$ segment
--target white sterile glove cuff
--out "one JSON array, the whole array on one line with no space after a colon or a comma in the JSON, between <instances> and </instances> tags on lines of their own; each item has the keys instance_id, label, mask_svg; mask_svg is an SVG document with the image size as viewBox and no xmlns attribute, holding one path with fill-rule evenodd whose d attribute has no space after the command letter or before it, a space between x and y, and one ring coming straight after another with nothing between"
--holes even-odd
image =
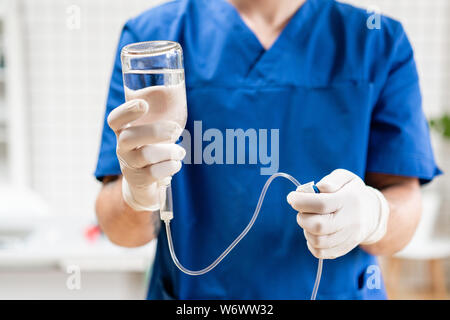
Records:
<instances>
[{"instance_id":1,"label":"white sterile glove cuff","mask_svg":"<svg viewBox=\"0 0 450 320\"><path fill-rule=\"evenodd\" d=\"M133 210L138 211L155 211L159 210L160 206L159 201L155 204L150 206L146 206L138 203L134 197L129 185L126 179L124 177L122 180L122 193L123 199Z\"/></svg>"},{"instance_id":2,"label":"white sterile glove cuff","mask_svg":"<svg viewBox=\"0 0 450 320\"><path fill-rule=\"evenodd\" d=\"M387 229L387 225L390 211L388 203L386 199L382 193L378 190L369 186L365 187L375 194L379 201L380 206L379 217L378 222L373 233L368 236L361 244L366 245L375 243L382 239L386 233Z\"/></svg>"}]
</instances>

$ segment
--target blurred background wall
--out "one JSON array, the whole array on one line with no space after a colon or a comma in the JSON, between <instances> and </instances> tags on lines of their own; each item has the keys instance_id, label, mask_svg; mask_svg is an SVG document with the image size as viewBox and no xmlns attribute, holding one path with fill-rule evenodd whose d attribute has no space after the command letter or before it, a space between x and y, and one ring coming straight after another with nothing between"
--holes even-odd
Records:
<instances>
[{"instance_id":1,"label":"blurred background wall","mask_svg":"<svg viewBox=\"0 0 450 320\"><path fill-rule=\"evenodd\" d=\"M27 136L23 155L26 159L23 169L25 176L22 180L41 196L54 215L72 217L88 221L95 221L94 202L100 186L93 177L97 157L109 79L121 27L127 19L163 1L154 0L14 0L18 18L17 23L21 25L20 38L23 58L20 62L24 76L20 83L20 94L24 100L23 132ZM450 0L352 0L347 2L364 7L371 7L402 21L414 47L423 90L425 112L429 118L438 117L445 112L450 112L450 54ZM443 200L438 219L436 233L448 236L450 227L450 202L445 197L450 191L449 178L441 177L425 188L427 192L439 194ZM448 172L450 168L450 154L448 144L437 133L433 135L438 161L443 170ZM423 278L416 276L425 268L411 262L405 269L407 285L421 285ZM9 171L8 166L4 166L0 180L14 180ZM1 147L4 154L11 151L12 146ZM79 28L73 18L79 12ZM13 145L15 137L9 137L9 143ZM446 270L450 271L450 266L446 260ZM8 104L9 109L16 107Z\"/></svg>"}]
</instances>

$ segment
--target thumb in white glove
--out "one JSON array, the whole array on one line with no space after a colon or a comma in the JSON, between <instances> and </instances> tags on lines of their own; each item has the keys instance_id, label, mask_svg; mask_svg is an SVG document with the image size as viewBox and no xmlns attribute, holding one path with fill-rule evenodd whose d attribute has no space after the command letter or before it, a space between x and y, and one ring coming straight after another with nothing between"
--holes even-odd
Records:
<instances>
[{"instance_id":1,"label":"thumb in white glove","mask_svg":"<svg viewBox=\"0 0 450 320\"><path fill-rule=\"evenodd\" d=\"M389 207L387 201L380 191L366 185L358 176L347 170L337 169L316 184L321 193L315 194L295 191L290 193L287 198L289 204L298 211L297 222L303 228L309 250L315 257L325 259L333 259L344 255L360 244L371 244L377 242L383 238L386 232L389 213Z\"/></svg>"},{"instance_id":2,"label":"thumb in white glove","mask_svg":"<svg viewBox=\"0 0 450 320\"><path fill-rule=\"evenodd\" d=\"M111 111L108 117L108 124L115 133L117 138L117 146L116 151L123 176L122 185L122 194L125 202L136 211L153 211L159 209L159 198L158 181L166 180L181 169L181 161L186 153L182 147L174 143L182 133L182 128L174 121L159 121L151 123L137 125L133 123L148 112L148 105L145 100L136 99L127 102Z\"/></svg>"}]
</instances>

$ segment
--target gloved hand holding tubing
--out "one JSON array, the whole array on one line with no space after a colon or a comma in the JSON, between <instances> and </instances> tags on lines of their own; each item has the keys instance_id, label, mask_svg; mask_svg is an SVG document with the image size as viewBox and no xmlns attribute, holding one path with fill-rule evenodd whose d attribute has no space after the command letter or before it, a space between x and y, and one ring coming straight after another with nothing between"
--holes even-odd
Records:
<instances>
[{"instance_id":1,"label":"gloved hand holding tubing","mask_svg":"<svg viewBox=\"0 0 450 320\"><path fill-rule=\"evenodd\" d=\"M287 198L288 203L298 212L297 219L298 224L303 228L309 250L315 257L325 259L333 259L344 255L360 244L372 244L382 239L386 232L389 213L389 207L387 201L381 192L365 184L358 176L347 170L337 169L317 183L320 194L303 193L296 191L291 192Z\"/></svg>"},{"instance_id":2,"label":"gloved hand holding tubing","mask_svg":"<svg viewBox=\"0 0 450 320\"><path fill-rule=\"evenodd\" d=\"M122 193L124 201L135 211L153 211L159 209L159 198L158 181L162 181L172 176L181 169L181 161L186 153L182 147L174 143L182 133L182 128L174 121L159 121L151 123L137 125L132 123L147 113L149 107L145 100L136 99L127 102L112 110L107 119L109 125L116 135L117 141L116 153L123 176L122 185Z\"/></svg>"}]
</instances>

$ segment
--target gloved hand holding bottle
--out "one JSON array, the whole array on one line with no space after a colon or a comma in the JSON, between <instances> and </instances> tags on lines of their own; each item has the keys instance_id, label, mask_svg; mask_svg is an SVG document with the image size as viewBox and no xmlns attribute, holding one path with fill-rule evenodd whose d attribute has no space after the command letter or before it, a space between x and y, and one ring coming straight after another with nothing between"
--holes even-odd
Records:
<instances>
[{"instance_id":1,"label":"gloved hand holding bottle","mask_svg":"<svg viewBox=\"0 0 450 320\"><path fill-rule=\"evenodd\" d=\"M320 194L303 193L295 191L290 193L287 198L288 203L298 212L297 219L298 224L303 228L309 250L315 257L325 259L333 259L344 255L360 244L371 244L377 242L383 238L386 232L389 213L389 207L387 201L381 192L365 184L358 176L347 170L337 169L317 183Z\"/></svg>"},{"instance_id":2,"label":"gloved hand holding bottle","mask_svg":"<svg viewBox=\"0 0 450 320\"><path fill-rule=\"evenodd\" d=\"M181 161L186 153L182 147L174 143L181 135L182 129L177 122L163 120L150 123L139 124L133 123L148 112L149 106L145 100L135 99L125 103L111 111L107 120L109 125L116 135L117 141L116 153L118 158L123 176L122 185L122 193L124 201L135 211L154 211L159 209L159 197L158 182L172 176L181 169Z\"/></svg>"}]
</instances>

